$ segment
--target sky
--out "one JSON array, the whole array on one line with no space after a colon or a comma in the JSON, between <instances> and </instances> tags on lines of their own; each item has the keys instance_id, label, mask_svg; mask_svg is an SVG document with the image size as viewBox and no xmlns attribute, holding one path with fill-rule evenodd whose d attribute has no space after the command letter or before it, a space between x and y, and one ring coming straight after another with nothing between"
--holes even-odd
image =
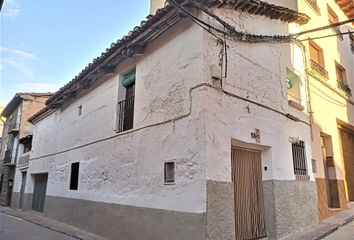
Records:
<instances>
[{"instance_id":1,"label":"sky","mask_svg":"<svg viewBox=\"0 0 354 240\"><path fill-rule=\"evenodd\" d=\"M0 105L6 105L17 92L52 92L57 90L72 79L89 63L114 42L125 35L149 15L150 0L28 0L5 0L0 15Z\"/></svg>"}]
</instances>

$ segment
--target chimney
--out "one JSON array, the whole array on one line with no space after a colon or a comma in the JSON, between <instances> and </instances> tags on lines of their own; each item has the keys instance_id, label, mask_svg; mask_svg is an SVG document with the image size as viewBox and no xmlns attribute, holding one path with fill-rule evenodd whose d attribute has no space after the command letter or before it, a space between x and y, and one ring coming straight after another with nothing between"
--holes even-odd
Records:
<instances>
[{"instance_id":1,"label":"chimney","mask_svg":"<svg viewBox=\"0 0 354 240\"><path fill-rule=\"evenodd\" d=\"M158 9L163 8L166 1L167 0L150 0L150 14L153 15L155 14Z\"/></svg>"}]
</instances>

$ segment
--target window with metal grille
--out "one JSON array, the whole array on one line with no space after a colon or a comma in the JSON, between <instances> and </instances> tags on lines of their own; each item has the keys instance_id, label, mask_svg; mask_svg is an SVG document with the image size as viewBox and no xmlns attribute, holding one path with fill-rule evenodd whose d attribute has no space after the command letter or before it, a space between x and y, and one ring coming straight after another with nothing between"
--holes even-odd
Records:
<instances>
[{"instance_id":1,"label":"window with metal grille","mask_svg":"<svg viewBox=\"0 0 354 240\"><path fill-rule=\"evenodd\" d=\"M70 186L70 190L78 190L78 186L79 172L79 162L75 162L77 163L72 163L71 165L71 169Z\"/></svg>"},{"instance_id":2,"label":"window with metal grille","mask_svg":"<svg viewBox=\"0 0 354 240\"><path fill-rule=\"evenodd\" d=\"M294 165L294 171L295 175L307 175L306 152L305 154L305 143L302 141L298 141L300 142L292 143L293 165Z\"/></svg>"}]
</instances>

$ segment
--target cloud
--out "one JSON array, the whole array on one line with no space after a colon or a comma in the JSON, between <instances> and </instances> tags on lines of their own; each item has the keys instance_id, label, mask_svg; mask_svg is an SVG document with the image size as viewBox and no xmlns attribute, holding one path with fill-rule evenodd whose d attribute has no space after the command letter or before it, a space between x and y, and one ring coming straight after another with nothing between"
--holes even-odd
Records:
<instances>
[{"instance_id":1,"label":"cloud","mask_svg":"<svg viewBox=\"0 0 354 240\"><path fill-rule=\"evenodd\" d=\"M7 53L18 56L19 57L27 58L35 60L38 60L37 56L34 55L34 54L27 52L16 49L11 49L3 47L1 47L0 50L2 52Z\"/></svg>"},{"instance_id":2,"label":"cloud","mask_svg":"<svg viewBox=\"0 0 354 240\"><path fill-rule=\"evenodd\" d=\"M20 4L16 1L18 0L6 0L4 4L3 14L5 18L6 17L10 19L16 19L16 17L22 12Z\"/></svg>"},{"instance_id":3,"label":"cloud","mask_svg":"<svg viewBox=\"0 0 354 240\"><path fill-rule=\"evenodd\" d=\"M1 65L4 66L10 66L14 68L18 71L22 73L25 77L29 77L29 78L33 77L33 69L29 66L25 64L18 61L17 61L10 59L4 59L6 60L2 60Z\"/></svg>"},{"instance_id":4,"label":"cloud","mask_svg":"<svg viewBox=\"0 0 354 240\"><path fill-rule=\"evenodd\" d=\"M56 92L61 86L61 84L40 83L39 83L25 83L21 84L17 84L14 86L15 92Z\"/></svg>"}]
</instances>

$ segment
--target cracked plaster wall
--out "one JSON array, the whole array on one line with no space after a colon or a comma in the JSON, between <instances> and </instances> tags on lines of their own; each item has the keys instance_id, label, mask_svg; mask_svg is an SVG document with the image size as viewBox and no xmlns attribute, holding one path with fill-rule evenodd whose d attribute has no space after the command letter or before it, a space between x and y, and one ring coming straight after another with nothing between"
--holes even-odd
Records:
<instances>
[{"instance_id":1,"label":"cracked plaster wall","mask_svg":"<svg viewBox=\"0 0 354 240\"><path fill-rule=\"evenodd\" d=\"M202 38L202 31L196 26L182 22L155 43L148 47L142 57L118 67L117 74L64 108L57 111L36 124L34 136L32 158L41 158L30 161L29 173L49 172L47 195L68 198L82 199L151 208L155 208L194 213L202 213L206 211L206 196L203 136L204 136L202 92L197 90L190 92L190 88L202 82L202 46L194 44ZM114 135L116 120L116 101L123 96L117 96L121 75L132 66L136 66L136 75L134 129L169 120L182 116L188 116L182 119L155 126L121 134L117 137L63 153L48 157L41 156L68 149ZM176 185L163 185L164 161L176 161ZM70 171L70 163L80 161L79 182L77 191L69 191ZM33 182L30 178L26 192L33 192ZM191 106L190 93L193 100L193 111L190 115ZM78 115L78 108L82 104L82 116Z\"/></svg>"},{"instance_id":2,"label":"cracked plaster wall","mask_svg":"<svg viewBox=\"0 0 354 240\"><path fill-rule=\"evenodd\" d=\"M288 137L297 137L305 141L307 162L311 179L314 180L311 169L311 144L310 127L302 123L295 122L277 113L242 100L234 98L214 89L208 89L205 99L207 108L206 118L207 164L206 172L208 180L231 181L231 140L235 139L246 143L264 146L269 150L264 151L263 165L269 167L263 174L264 180L274 179L283 180L294 180L291 144ZM300 72L304 70L301 66L293 66L291 55L291 45L286 43L279 44L273 43L244 43L228 40L228 76L223 82L224 90L272 108L285 113L292 113L304 121L308 121L308 114L292 110L287 104L286 73L286 68L292 69L296 68ZM256 34L281 35L288 34L287 24L278 21L270 20L264 17L235 12L231 10L214 9L214 13L225 19L239 30ZM204 53L205 63L218 65L218 57L220 48L215 47L215 39L205 32L205 49ZM261 135L260 144L256 144L255 140L250 137L255 128L260 129ZM206 71L205 80L211 82L210 72Z\"/></svg>"}]
</instances>

